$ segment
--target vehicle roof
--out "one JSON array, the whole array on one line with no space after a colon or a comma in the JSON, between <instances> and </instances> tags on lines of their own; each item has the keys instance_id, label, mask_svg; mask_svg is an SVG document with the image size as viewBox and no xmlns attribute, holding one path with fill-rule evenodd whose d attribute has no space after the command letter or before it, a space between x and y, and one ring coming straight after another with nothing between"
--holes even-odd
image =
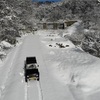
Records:
<instances>
[{"instance_id":1,"label":"vehicle roof","mask_svg":"<svg viewBox=\"0 0 100 100\"><path fill-rule=\"evenodd\" d=\"M36 58L37 57L26 57L26 64L37 63Z\"/></svg>"}]
</instances>

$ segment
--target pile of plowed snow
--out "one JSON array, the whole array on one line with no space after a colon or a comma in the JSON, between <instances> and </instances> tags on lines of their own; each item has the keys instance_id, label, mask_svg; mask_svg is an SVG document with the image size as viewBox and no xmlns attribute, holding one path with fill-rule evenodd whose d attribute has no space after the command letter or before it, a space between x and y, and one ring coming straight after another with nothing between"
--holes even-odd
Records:
<instances>
[{"instance_id":1,"label":"pile of plowed snow","mask_svg":"<svg viewBox=\"0 0 100 100\"><path fill-rule=\"evenodd\" d=\"M0 63L1 65L4 58L5 58L7 54L7 49L8 51L11 47L12 49L12 45L9 43L5 41L1 41L0 46Z\"/></svg>"},{"instance_id":2,"label":"pile of plowed snow","mask_svg":"<svg viewBox=\"0 0 100 100\"><path fill-rule=\"evenodd\" d=\"M63 84L71 84L75 86L85 92L91 92L100 88L100 59L90 55L77 48L68 40L66 40L59 36L59 33L56 33L56 31L52 31L53 30L49 31L44 31L38 32L40 31L36 32L39 33L41 39L41 43L45 44L44 45L44 49L43 49L46 65L49 65L50 69L52 69L52 71L54 75L59 81L63 82ZM69 45L68 47L64 48L58 48L56 45L56 43L61 43L65 45Z\"/></svg>"},{"instance_id":3,"label":"pile of plowed snow","mask_svg":"<svg viewBox=\"0 0 100 100\"><path fill-rule=\"evenodd\" d=\"M14 45L13 45L6 41L1 41L0 46L0 66L2 66L2 64L7 55L11 50L11 48L14 48L12 47L17 46L21 44L22 43L22 39L26 36L28 35L24 35L22 36L20 37L22 38L17 38L18 42Z\"/></svg>"},{"instance_id":4,"label":"pile of plowed snow","mask_svg":"<svg viewBox=\"0 0 100 100\"><path fill-rule=\"evenodd\" d=\"M0 44L1 47L4 48L11 48L13 46L11 44L5 41L2 41Z\"/></svg>"}]
</instances>

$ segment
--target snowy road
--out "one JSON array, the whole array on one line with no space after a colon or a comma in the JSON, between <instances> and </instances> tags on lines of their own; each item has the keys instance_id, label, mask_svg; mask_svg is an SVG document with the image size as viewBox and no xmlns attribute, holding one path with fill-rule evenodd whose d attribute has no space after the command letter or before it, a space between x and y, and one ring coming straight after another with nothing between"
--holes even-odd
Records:
<instances>
[{"instance_id":1,"label":"snowy road","mask_svg":"<svg viewBox=\"0 0 100 100\"><path fill-rule=\"evenodd\" d=\"M31 82L33 81L30 82L30 80L27 84L26 82L26 86L25 89L26 87L25 92L26 92L25 97L26 95L25 100L33 100L35 97L35 100L43 100L41 98L41 94L39 93L41 93L40 88L39 84L40 86L39 82L35 81Z\"/></svg>"},{"instance_id":2,"label":"snowy road","mask_svg":"<svg viewBox=\"0 0 100 100\"><path fill-rule=\"evenodd\" d=\"M0 68L0 100L99 100L100 96L98 95L100 94L99 90L95 92L90 93L84 93L81 89L90 91L94 86L94 90L96 85L97 88L97 84L93 81L95 80L95 76L96 74L98 78L99 76L99 70L100 60L90 55L85 53L78 49L68 40L67 41L63 38L55 31L38 31L36 35L31 34L23 38L21 44L14 48L9 54L3 65ZM27 83L25 82L24 73L24 62L27 56L28 57L30 56L36 56L37 62L39 64L40 80L39 82L34 80L32 82L32 80ZM57 45L60 43L67 47L61 48ZM96 63L99 66L94 67ZM98 84L99 86L99 81L96 80ZM92 73L94 74L94 79L92 74ZM87 81L88 79L92 81ZM98 72L97 74L97 70L98 68ZM86 77L86 82L85 80Z\"/></svg>"},{"instance_id":3,"label":"snowy road","mask_svg":"<svg viewBox=\"0 0 100 100\"><path fill-rule=\"evenodd\" d=\"M43 49L42 44L40 40L38 35L30 35L26 37L25 38L22 44L14 49L9 55L5 63L0 69L0 89L0 100L35 100L74 100L74 99L68 87L59 82L55 77L53 77L51 72L47 65L46 65L44 60L42 51ZM24 62L27 56L36 56L37 58L37 63L39 64L40 78L40 82L35 81L31 81L27 84L25 83L24 78L24 71L23 73Z\"/></svg>"}]
</instances>

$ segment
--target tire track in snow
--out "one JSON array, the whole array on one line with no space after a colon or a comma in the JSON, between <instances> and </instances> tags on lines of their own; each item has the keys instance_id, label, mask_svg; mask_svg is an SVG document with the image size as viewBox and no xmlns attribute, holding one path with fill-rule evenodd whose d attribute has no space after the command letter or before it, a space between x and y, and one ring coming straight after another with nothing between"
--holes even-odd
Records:
<instances>
[{"instance_id":1,"label":"tire track in snow","mask_svg":"<svg viewBox=\"0 0 100 100\"><path fill-rule=\"evenodd\" d=\"M37 85L38 86L39 96L39 100L43 100L43 91L42 90L40 80Z\"/></svg>"},{"instance_id":2,"label":"tire track in snow","mask_svg":"<svg viewBox=\"0 0 100 100\"><path fill-rule=\"evenodd\" d=\"M2 87L1 85L0 96L0 100L2 99L2 94L3 96L4 91L6 88L6 84L8 80L10 74L12 70L14 61L15 61L16 56L19 50L19 46L21 46L20 44L16 49L16 50L11 61L11 63L8 71L4 81Z\"/></svg>"},{"instance_id":3,"label":"tire track in snow","mask_svg":"<svg viewBox=\"0 0 100 100\"><path fill-rule=\"evenodd\" d=\"M36 81L30 82L32 81L28 81L28 83L25 83L25 100L33 100L34 97L34 100L43 100L43 95L41 87L40 82Z\"/></svg>"},{"instance_id":4,"label":"tire track in snow","mask_svg":"<svg viewBox=\"0 0 100 100\"><path fill-rule=\"evenodd\" d=\"M28 83L25 82L25 100L28 100Z\"/></svg>"}]
</instances>

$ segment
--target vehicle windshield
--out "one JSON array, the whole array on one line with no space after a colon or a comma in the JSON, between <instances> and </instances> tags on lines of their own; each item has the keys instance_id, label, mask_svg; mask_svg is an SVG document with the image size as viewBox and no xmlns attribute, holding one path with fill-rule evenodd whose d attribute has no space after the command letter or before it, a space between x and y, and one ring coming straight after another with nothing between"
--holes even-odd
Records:
<instances>
[{"instance_id":1,"label":"vehicle windshield","mask_svg":"<svg viewBox=\"0 0 100 100\"><path fill-rule=\"evenodd\" d=\"M28 64L26 68L28 69L32 69L37 68L37 65L35 64Z\"/></svg>"}]
</instances>

